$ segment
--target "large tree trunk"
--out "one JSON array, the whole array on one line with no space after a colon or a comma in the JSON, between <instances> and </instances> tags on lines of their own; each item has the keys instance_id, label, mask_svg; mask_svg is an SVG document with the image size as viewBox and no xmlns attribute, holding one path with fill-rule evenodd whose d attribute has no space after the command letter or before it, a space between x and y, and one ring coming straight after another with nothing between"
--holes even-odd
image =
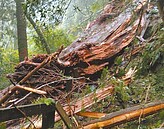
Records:
<instances>
[{"instance_id":1,"label":"large tree trunk","mask_svg":"<svg viewBox=\"0 0 164 129\"><path fill-rule=\"evenodd\" d=\"M135 6L132 5L124 11L118 15L119 14L112 14L113 10L112 9L113 5L111 4L107 5L104 10L98 18L94 21L90 23L87 28L81 36L74 42L69 46L67 47L62 51L61 52L58 57L58 63L66 67L76 67L76 72L77 70L80 75L91 75L102 69L106 66L108 66L112 63L112 59L111 58L118 54L120 52L131 43L131 41L136 37L134 36L140 35L143 29L146 22L146 16L142 10L144 10L145 6L147 5L145 0L140 1L143 4L139 4ZM73 69L70 73L74 71ZM136 0L133 1L136 2ZM136 15L136 17L133 16Z\"/></svg>"},{"instance_id":2,"label":"large tree trunk","mask_svg":"<svg viewBox=\"0 0 164 129\"><path fill-rule=\"evenodd\" d=\"M27 42L26 25L26 22L25 17L23 12L22 3L21 5L21 0L15 0L16 4L16 11L17 23L17 27L18 43L19 59L19 61L23 61L25 57L28 57L28 53Z\"/></svg>"}]
</instances>

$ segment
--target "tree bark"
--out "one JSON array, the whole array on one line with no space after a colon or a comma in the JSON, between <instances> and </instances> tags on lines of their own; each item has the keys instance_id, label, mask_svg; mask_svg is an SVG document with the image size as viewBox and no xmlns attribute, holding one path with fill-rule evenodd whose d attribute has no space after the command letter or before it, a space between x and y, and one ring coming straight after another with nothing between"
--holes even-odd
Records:
<instances>
[{"instance_id":1,"label":"tree bark","mask_svg":"<svg viewBox=\"0 0 164 129\"><path fill-rule=\"evenodd\" d=\"M24 15L23 10L21 3L21 0L15 0L16 4L16 10L17 26L17 30L18 40L18 44L19 60L20 62L24 60L25 57L28 57L28 53L27 42L26 25L26 20Z\"/></svg>"}]
</instances>

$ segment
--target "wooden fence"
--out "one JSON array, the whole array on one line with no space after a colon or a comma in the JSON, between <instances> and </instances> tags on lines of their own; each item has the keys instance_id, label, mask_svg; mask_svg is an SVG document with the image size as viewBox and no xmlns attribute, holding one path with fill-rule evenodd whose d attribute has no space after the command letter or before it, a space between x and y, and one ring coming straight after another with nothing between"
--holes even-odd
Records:
<instances>
[{"instance_id":1,"label":"wooden fence","mask_svg":"<svg viewBox=\"0 0 164 129\"><path fill-rule=\"evenodd\" d=\"M41 104L33 104L20 106L9 108L0 108L0 122L2 122L19 118L28 117L35 115L42 115L42 129L44 129L53 128L55 123L55 112L56 110L67 127L69 129L76 129L76 128L66 113L63 109L64 108L60 105L61 104L57 102L51 105Z\"/></svg>"}]
</instances>

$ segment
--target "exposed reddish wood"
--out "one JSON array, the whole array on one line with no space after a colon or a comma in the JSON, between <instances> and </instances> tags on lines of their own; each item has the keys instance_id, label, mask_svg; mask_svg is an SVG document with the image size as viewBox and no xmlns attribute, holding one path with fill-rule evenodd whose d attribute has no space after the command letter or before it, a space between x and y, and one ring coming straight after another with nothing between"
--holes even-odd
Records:
<instances>
[{"instance_id":1,"label":"exposed reddish wood","mask_svg":"<svg viewBox=\"0 0 164 129\"><path fill-rule=\"evenodd\" d=\"M90 65L86 68L82 70L84 75L89 74L93 74L98 71L99 71L103 68L109 63L107 61L106 63L99 65Z\"/></svg>"},{"instance_id":2,"label":"exposed reddish wood","mask_svg":"<svg viewBox=\"0 0 164 129\"><path fill-rule=\"evenodd\" d=\"M111 3L105 7L104 12L102 12L98 18L89 24L83 34L75 41L69 46L64 49L62 48L57 52L50 55L45 54L37 56L19 63L15 69L15 73L8 75L8 78L15 84L21 84L25 87L19 86L11 87L11 90L2 91L3 94L5 94L0 100L0 104L7 100L17 89L22 89L39 94L44 94L48 93L48 95L56 99L54 95L58 96L55 91L58 87L60 93L64 95L63 88L65 92L66 86L69 90L74 86L80 84L80 78L74 85L71 79L62 79L67 75L75 77L84 76L90 77L97 72L101 70L106 66L110 66L114 58L123 51L125 47L129 46L133 39L140 34L144 36L140 33L145 30L144 26L147 21L145 13L141 10L145 8L146 4L146 0L142 0L136 4L138 6L133 6L129 7L124 11L120 14L112 11L115 7ZM84 128L96 128L110 126L131 120L136 119L143 115L148 115L160 110L164 108L163 103L157 105L153 104L143 108L145 109L137 108L133 108L133 110L128 109L128 112L124 111L119 114L118 112L113 114L107 115L103 113L78 113L82 110L105 98L113 93L114 87L112 84L104 88L99 89L95 92L71 102L64 105L64 109L68 115L77 114L84 116L96 117L97 118L103 117L103 119L100 119L92 123L88 123ZM133 73L135 73L135 69L131 71L126 76L122 78L126 84L130 82ZM125 57L128 57L140 51L144 44L132 50L130 54L126 54ZM36 90L36 87L46 85L48 86L43 88L46 91ZM59 116L56 112L55 117L56 121L61 120ZM85 84L87 79L82 79ZM28 88L29 85L34 88ZM63 72L65 74L60 74ZM0 92L0 97L2 96Z\"/></svg>"},{"instance_id":3,"label":"exposed reddish wood","mask_svg":"<svg viewBox=\"0 0 164 129\"><path fill-rule=\"evenodd\" d=\"M146 21L145 15L142 14L138 15L137 13L146 5L146 1L142 0L136 7L132 7L130 8L136 11L132 12L134 11L128 11L130 7L122 13L116 17L109 20L108 21L106 17L111 18L111 14L106 12L106 14L102 13L102 16L98 17L87 29L78 39L69 46L64 49L59 55L58 60L59 63L65 66L70 66L79 65L81 62L86 63L86 67L82 67L82 76L85 72L85 76L87 74L93 74L108 65L109 61L104 59L109 59L118 53L124 48L129 45L136 35L136 33L140 33L143 28ZM133 15L137 15L139 16L135 19L134 19ZM108 5L105 10L109 10L107 8L112 6ZM142 15L141 21L140 23L140 18ZM113 22L110 21L112 20Z\"/></svg>"},{"instance_id":4,"label":"exposed reddish wood","mask_svg":"<svg viewBox=\"0 0 164 129\"><path fill-rule=\"evenodd\" d=\"M109 85L110 86L107 86L103 88L98 89L93 93L91 93L87 95L82 98L79 98L79 99L66 104L65 107L63 104L63 109L65 110L66 114L70 116L71 115L75 114L92 105L97 102L101 101L102 100L108 96L109 96L113 93L114 87ZM56 112L55 114L55 121L59 121L61 119L59 115ZM36 125L42 125L40 124L41 122L42 121L37 121L37 123L34 123L37 128L38 126ZM99 116L103 116L101 115L103 114L99 115ZM41 128L40 126L38 127Z\"/></svg>"},{"instance_id":5,"label":"exposed reddish wood","mask_svg":"<svg viewBox=\"0 0 164 129\"><path fill-rule=\"evenodd\" d=\"M76 115L86 117L99 118L101 118L105 116L106 114L106 113L92 112L80 112L76 113Z\"/></svg>"}]
</instances>

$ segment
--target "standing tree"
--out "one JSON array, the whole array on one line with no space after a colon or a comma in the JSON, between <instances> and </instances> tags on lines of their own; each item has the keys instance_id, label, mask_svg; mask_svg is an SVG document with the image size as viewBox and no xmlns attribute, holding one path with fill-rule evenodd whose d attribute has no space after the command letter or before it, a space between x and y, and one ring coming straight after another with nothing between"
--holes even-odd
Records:
<instances>
[{"instance_id":1,"label":"standing tree","mask_svg":"<svg viewBox=\"0 0 164 129\"><path fill-rule=\"evenodd\" d=\"M22 6L22 1L20 0L15 0L16 4L16 10L17 26L18 42L18 47L19 57L19 61L23 61L25 57L29 56L28 55L27 42L26 26L26 22L24 12Z\"/></svg>"}]
</instances>

